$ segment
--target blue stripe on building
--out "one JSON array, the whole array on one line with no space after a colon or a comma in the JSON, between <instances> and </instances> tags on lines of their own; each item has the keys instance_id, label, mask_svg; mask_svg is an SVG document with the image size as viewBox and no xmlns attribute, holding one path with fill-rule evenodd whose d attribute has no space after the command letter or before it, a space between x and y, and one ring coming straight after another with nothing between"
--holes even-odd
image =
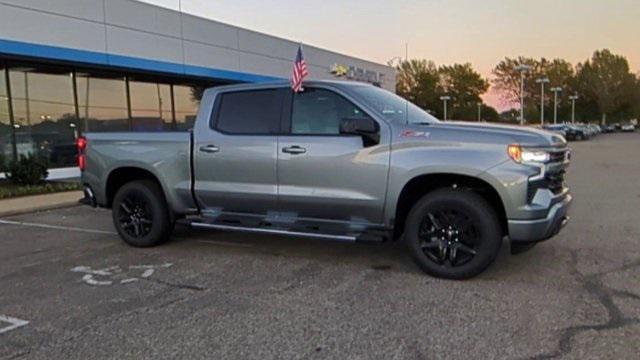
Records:
<instances>
[{"instance_id":1,"label":"blue stripe on building","mask_svg":"<svg viewBox=\"0 0 640 360\"><path fill-rule=\"evenodd\" d=\"M111 54L46 45L0 39L0 54L30 57L42 59L72 62L80 64L108 66L144 71L157 72L185 76L191 76L239 82L265 82L277 80L282 80L282 78L205 67L154 60L128 56Z\"/></svg>"}]
</instances>

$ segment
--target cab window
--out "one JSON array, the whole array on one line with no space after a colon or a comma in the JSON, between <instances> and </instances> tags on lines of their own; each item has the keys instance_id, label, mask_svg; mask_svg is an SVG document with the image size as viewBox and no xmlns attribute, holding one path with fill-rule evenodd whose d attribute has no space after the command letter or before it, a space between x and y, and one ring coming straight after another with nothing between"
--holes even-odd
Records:
<instances>
[{"instance_id":1,"label":"cab window","mask_svg":"<svg viewBox=\"0 0 640 360\"><path fill-rule=\"evenodd\" d=\"M339 135L340 121L345 118L368 117L358 107L337 93L323 89L307 88L302 92L293 95L291 119L291 134L318 135Z\"/></svg>"},{"instance_id":2,"label":"cab window","mask_svg":"<svg viewBox=\"0 0 640 360\"><path fill-rule=\"evenodd\" d=\"M259 135L268 134L275 134L279 132L283 90L275 89L267 89L265 90L259 90L243 91L223 93L220 97L215 125L216 129L224 133L231 134Z\"/></svg>"}]
</instances>

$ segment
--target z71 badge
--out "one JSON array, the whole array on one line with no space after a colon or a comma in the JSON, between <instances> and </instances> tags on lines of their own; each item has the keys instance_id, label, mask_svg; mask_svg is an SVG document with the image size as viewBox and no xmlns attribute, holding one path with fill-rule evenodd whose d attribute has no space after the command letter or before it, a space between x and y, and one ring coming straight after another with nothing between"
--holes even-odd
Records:
<instances>
[{"instance_id":1,"label":"z71 badge","mask_svg":"<svg viewBox=\"0 0 640 360\"><path fill-rule=\"evenodd\" d=\"M430 136L430 133L428 132L420 131L408 130L404 130L400 135L400 137L420 137L425 138Z\"/></svg>"}]
</instances>

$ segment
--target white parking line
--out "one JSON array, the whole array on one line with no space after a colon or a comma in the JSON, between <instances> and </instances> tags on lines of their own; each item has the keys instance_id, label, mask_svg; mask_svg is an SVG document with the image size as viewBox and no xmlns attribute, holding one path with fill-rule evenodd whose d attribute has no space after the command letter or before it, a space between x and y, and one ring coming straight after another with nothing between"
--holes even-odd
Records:
<instances>
[{"instance_id":1,"label":"white parking line","mask_svg":"<svg viewBox=\"0 0 640 360\"><path fill-rule=\"evenodd\" d=\"M41 228L68 231L82 232L87 233L100 234L117 235L117 232L111 231L100 230L65 226L45 224L28 222L16 221L0 219L0 224L20 226ZM228 242L208 240L199 240L199 242L204 243L215 245L235 247L251 248L254 245L247 244Z\"/></svg>"},{"instance_id":2,"label":"white parking line","mask_svg":"<svg viewBox=\"0 0 640 360\"><path fill-rule=\"evenodd\" d=\"M39 228L60 230L80 232L99 234L117 235L117 232L110 231L72 227L55 225L36 223L26 222L7 220L0 219L0 224L13 225Z\"/></svg>"},{"instance_id":3,"label":"white parking line","mask_svg":"<svg viewBox=\"0 0 640 360\"><path fill-rule=\"evenodd\" d=\"M0 329L0 334L7 332L26 325L30 322L28 321L19 319L8 316L2 315L0 315L0 322L3 322L11 324L11 325L1 328Z\"/></svg>"}]
</instances>

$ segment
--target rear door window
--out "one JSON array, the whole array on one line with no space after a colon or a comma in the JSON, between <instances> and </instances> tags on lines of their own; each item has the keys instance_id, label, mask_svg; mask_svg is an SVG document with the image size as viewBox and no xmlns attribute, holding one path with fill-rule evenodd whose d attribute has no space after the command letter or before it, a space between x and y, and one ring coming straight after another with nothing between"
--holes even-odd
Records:
<instances>
[{"instance_id":1,"label":"rear door window","mask_svg":"<svg viewBox=\"0 0 640 360\"><path fill-rule=\"evenodd\" d=\"M263 90L258 90L231 92L221 94L219 100L217 107L217 114L214 127L220 132L230 134L254 135L271 134L277 134L280 130L280 124L283 95L284 92L280 89L267 89Z\"/></svg>"}]
</instances>

